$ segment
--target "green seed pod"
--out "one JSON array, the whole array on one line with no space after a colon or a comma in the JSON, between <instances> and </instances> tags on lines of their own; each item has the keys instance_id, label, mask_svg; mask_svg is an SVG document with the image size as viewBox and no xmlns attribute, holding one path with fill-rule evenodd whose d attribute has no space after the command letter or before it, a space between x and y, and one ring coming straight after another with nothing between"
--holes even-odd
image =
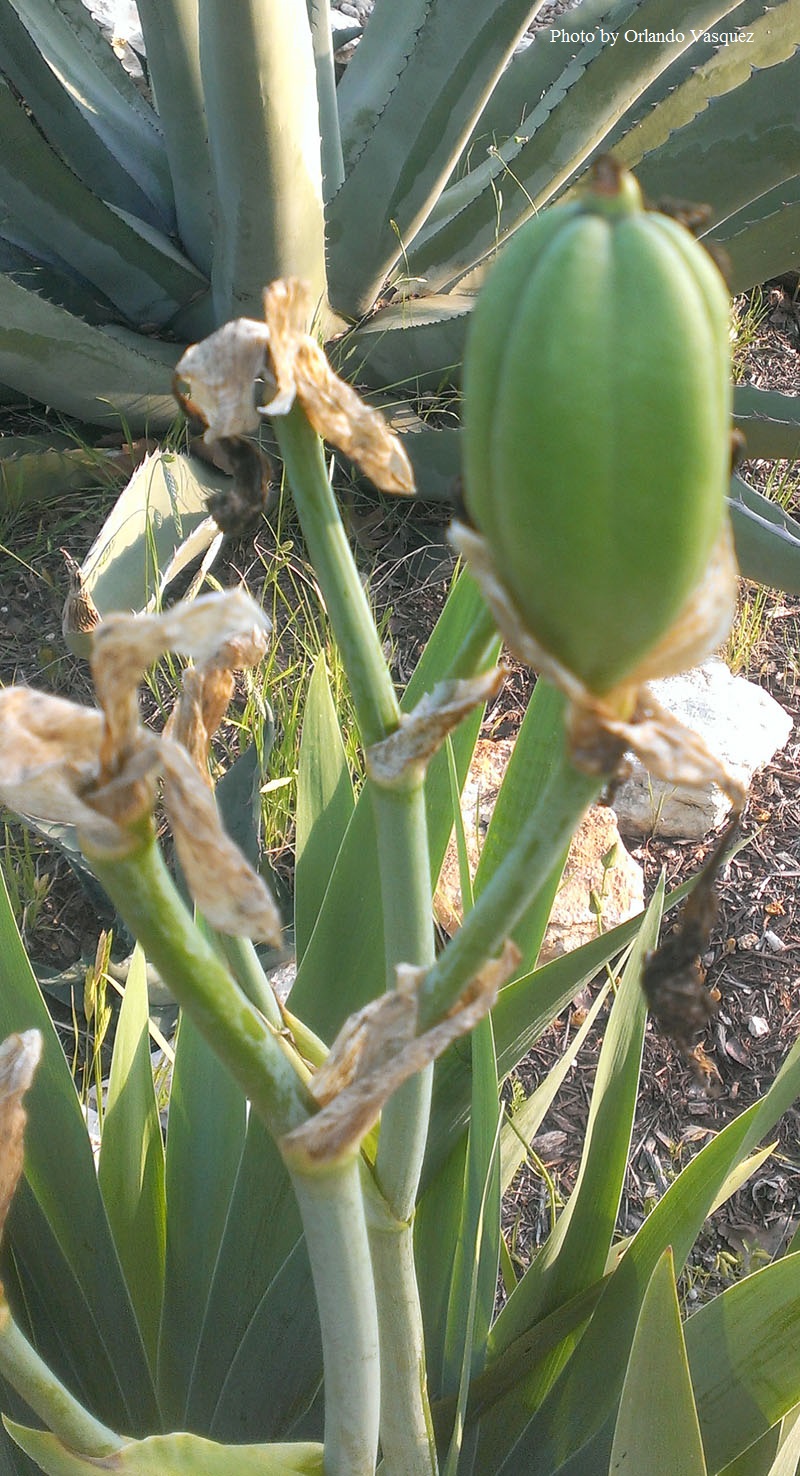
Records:
<instances>
[{"instance_id":1,"label":"green seed pod","mask_svg":"<svg viewBox=\"0 0 800 1476\"><path fill-rule=\"evenodd\" d=\"M464 497L469 515L487 543L494 567L523 625L543 649L600 696L621 684L666 633L700 584L722 531L730 463L731 394L728 292L716 265L688 231L672 219L645 210L634 177L603 160L590 190L580 200L550 210L520 229L493 268L475 306L464 364Z\"/></svg>"}]
</instances>

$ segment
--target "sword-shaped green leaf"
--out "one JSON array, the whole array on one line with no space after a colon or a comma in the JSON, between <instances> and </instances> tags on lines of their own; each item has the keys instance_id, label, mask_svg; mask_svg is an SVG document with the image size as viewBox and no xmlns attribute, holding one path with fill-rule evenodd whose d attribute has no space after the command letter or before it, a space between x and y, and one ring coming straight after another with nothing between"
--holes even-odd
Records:
<instances>
[{"instance_id":1,"label":"sword-shaped green leaf","mask_svg":"<svg viewBox=\"0 0 800 1476\"><path fill-rule=\"evenodd\" d=\"M680 1317L671 1253L668 1247L657 1264L644 1296L632 1343L615 1429L609 1471L647 1471L648 1476L708 1476Z\"/></svg>"},{"instance_id":2,"label":"sword-shaped green leaf","mask_svg":"<svg viewBox=\"0 0 800 1476\"><path fill-rule=\"evenodd\" d=\"M132 959L116 1030L107 1100L103 1120L98 1178L116 1246L154 1375L163 1292L165 1233L164 1151L151 1062L145 958L138 947Z\"/></svg>"},{"instance_id":3,"label":"sword-shaped green leaf","mask_svg":"<svg viewBox=\"0 0 800 1476\"><path fill-rule=\"evenodd\" d=\"M306 696L298 766L295 852L296 856L294 914L296 956L302 957L316 922L354 806L355 801L336 711L330 691L323 654L316 661Z\"/></svg>"},{"instance_id":4,"label":"sword-shaped green leaf","mask_svg":"<svg viewBox=\"0 0 800 1476\"><path fill-rule=\"evenodd\" d=\"M134 180L156 208L163 229L172 230L175 221L172 187L158 118L112 50L88 8L76 0L10 0L39 52L62 87L66 106L51 120L55 127L54 147L60 148L61 127L70 132L70 148L63 151L87 183L100 190L101 178L88 171L92 158L73 153L80 141L71 131L68 98L104 146L112 160L117 160L123 172ZM48 115L44 114L44 130L49 136ZM27 103L34 103L20 88Z\"/></svg>"}]
</instances>

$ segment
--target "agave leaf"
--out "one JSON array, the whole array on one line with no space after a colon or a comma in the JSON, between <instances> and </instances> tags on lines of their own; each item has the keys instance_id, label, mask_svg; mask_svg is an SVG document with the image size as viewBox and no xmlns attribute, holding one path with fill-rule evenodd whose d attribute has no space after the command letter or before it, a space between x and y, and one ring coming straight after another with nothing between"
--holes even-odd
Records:
<instances>
[{"instance_id":1,"label":"agave leaf","mask_svg":"<svg viewBox=\"0 0 800 1476\"><path fill-rule=\"evenodd\" d=\"M323 1476L322 1445L312 1443L275 1445L220 1445L186 1432L150 1437L124 1445L109 1458L121 1476ZM31 1429L7 1420L6 1428L22 1449L28 1453L49 1476L89 1476L98 1469L98 1460L69 1450L55 1435L43 1431Z\"/></svg>"},{"instance_id":2,"label":"agave leaf","mask_svg":"<svg viewBox=\"0 0 800 1476\"><path fill-rule=\"evenodd\" d=\"M184 1423L187 1399L199 1339L206 1312L214 1269L226 1222L245 1137L246 1103L232 1077L196 1030L189 1016L181 1018L172 1083L166 1159L167 1228L165 1285L158 1360L159 1402L167 1421L179 1427Z\"/></svg>"},{"instance_id":3,"label":"agave leaf","mask_svg":"<svg viewBox=\"0 0 800 1476\"><path fill-rule=\"evenodd\" d=\"M729 499L738 562L742 573L762 584L791 592L800 592L800 525L775 503L750 487L741 478L733 477L732 482L733 496Z\"/></svg>"},{"instance_id":4,"label":"agave leaf","mask_svg":"<svg viewBox=\"0 0 800 1476\"><path fill-rule=\"evenodd\" d=\"M659 1259L645 1293L633 1339L616 1423L609 1470L647 1471L649 1476L708 1476L681 1324L670 1248Z\"/></svg>"},{"instance_id":5,"label":"agave leaf","mask_svg":"<svg viewBox=\"0 0 800 1476\"><path fill-rule=\"evenodd\" d=\"M208 276L211 272L214 236L212 175L208 142L208 129L200 64L198 0L140 0L137 6L145 41L150 77L157 101L164 148L174 189L175 209L180 236L193 262Z\"/></svg>"},{"instance_id":6,"label":"agave leaf","mask_svg":"<svg viewBox=\"0 0 800 1476\"><path fill-rule=\"evenodd\" d=\"M330 0L308 0L308 7L316 72L316 90L318 99L324 200L328 201L344 181L344 173L334 61ZM337 44L341 46L345 42L337 37Z\"/></svg>"},{"instance_id":7,"label":"agave leaf","mask_svg":"<svg viewBox=\"0 0 800 1476\"><path fill-rule=\"evenodd\" d=\"M800 1255L790 1254L726 1289L687 1320L685 1330L686 1346L709 1471L718 1472L794 1407L800 1396Z\"/></svg>"},{"instance_id":8,"label":"agave leaf","mask_svg":"<svg viewBox=\"0 0 800 1476\"><path fill-rule=\"evenodd\" d=\"M220 323L240 314L261 317L263 287L274 278L296 276L309 283L315 304L326 304L325 245L316 78L310 30L305 0L285 0L279 5L264 6L261 0L241 0L233 26L226 6L215 4L200 7L200 62L207 114L216 203L216 227L212 279L215 313Z\"/></svg>"},{"instance_id":9,"label":"agave leaf","mask_svg":"<svg viewBox=\"0 0 800 1476\"><path fill-rule=\"evenodd\" d=\"M739 385L734 388L734 414L736 425L746 436L748 456L757 457L795 459L800 458L800 408L797 397L774 390L762 390L750 385Z\"/></svg>"},{"instance_id":10,"label":"agave leaf","mask_svg":"<svg viewBox=\"0 0 800 1476\"><path fill-rule=\"evenodd\" d=\"M87 486L116 484L120 481L119 454L76 445L72 442L65 446L55 438L33 437L4 437L0 442L0 508L10 509L55 501L68 493L85 490Z\"/></svg>"},{"instance_id":11,"label":"agave leaf","mask_svg":"<svg viewBox=\"0 0 800 1476\"><path fill-rule=\"evenodd\" d=\"M36 237L30 229L25 231L25 247L15 243L11 223L7 219L5 232L0 242L0 271L13 282L92 324L100 326L114 318L116 309L100 292L60 259L50 243L43 237Z\"/></svg>"},{"instance_id":12,"label":"agave leaf","mask_svg":"<svg viewBox=\"0 0 800 1476\"><path fill-rule=\"evenodd\" d=\"M400 387L413 397L424 392L434 393L459 382L466 332L473 301L471 296L453 293L427 296L379 311L337 344L337 357L341 371L348 377L373 385Z\"/></svg>"},{"instance_id":13,"label":"agave leaf","mask_svg":"<svg viewBox=\"0 0 800 1476\"><path fill-rule=\"evenodd\" d=\"M320 654L315 663L306 698L298 766L295 851L296 855L294 916L296 953L298 960L302 957L316 922L346 829L352 815L355 800L335 707L330 691L324 655Z\"/></svg>"},{"instance_id":14,"label":"agave leaf","mask_svg":"<svg viewBox=\"0 0 800 1476\"><path fill-rule=\"evenodd\" d=\"M154 1375L164 1280L165 1226L164 1151L151 1062L146 971L143 953L138 947L133 954L116 1030L98 1168L98 1178L114 1239Z\"/></svg>"},{"instance_id":15,"label":"agave leaf","mask_svg":"<svg viewBox=\"0 0 800 1476\"><path fill-rule=\"evenodd\" d=\"M665 195L711 203L714 223L722 221L762 194L796 175L800 129L794 105L800 80L800 26L794 5L788 0L780 9L781 24L772 23L773 55L731 91L710 99L707 107L662 146L642 159L637 168L637 177L650 198L657 199ZM732 172L726 163L734 153L737 167ZM750 59L745 56L742 63L750 67Z\"/></svg>"},{"instance_id":16,"label":"agave leaf","mask_svg":"<svg viewBox=\"0 0 800 1476\"><path fill-rule=\"evenodd\" d=\"M163 344L153 339L95 328L0 275L0 381L33 398L96 425L118 424L121 418L133 434L167 428L175 419L175 402L171 393L171 372L180 350L178 345Z\"/></svg>"},{"instance_id":17,"label":"agave leaf","mask_svg":"<svg viewBox=\"0 0 800 1476\"><path fill-rule=\"evenodd\" d=\"M723 246L729 262L728 281L734 294L800 266L800 177L786 181L725 221L714 233L714 239Z\"/></svg>"},{"instance_id":18,"label":"agave leaf","mask_svg":"<svg viewBox=\"0 0 800 1476\"><path fill-rule=\"evenodd\" d=\"M339 84L337 100L340 118L340 128L345 169L350 171L374 131L376 124L397 84L429 6L429 0L408 0L401 10L383 0L378 0L360 43Z\"/></svg>"},{"instance_id":19,"label":"agave leaf","mask_svg":"<svg viewBox=\"0 0 800 1476\"><path fill-rule=\"evenodd\" d=\"M14 8L55 78L59 79L64 101L48 124L48 113L41 120L36 106L23 87L18 87L53 146L63 152L85 183L92 185L103 198L114 199L101 188L108 168L98 176L88 167L99 161L75 152L79 142L70 117L74 105L110 155L153 203L162 229L172 232L175 221L171 182L158 119L104 38L96 21L80 0L13 0ZM132 210L135 202L129 198L128 203L115 201ZM70 142L69 152L62 138L66 132Z\"/></svg>"},{"instance_id":20,"label":"agave leaf","mask_svg":"<svg viewBox=\"0 0 800 1476\"><path fill-rule=\"evenodd\" d=\"M722 27L727 31L736 31L740 28L750 29L754 22L762 20L764 9L762 0L737 0L719 20L714 32L698 31L691 45L667 67L633 103L616 125L611 128L603 144L603 150L616 152L618 148L636 147L635 135L642 123L652 124L652 114L660 112L662 104L676 92L681 92L688 80L696 75L704 76L704 69L724 51L732 49L718 46L710 37ZM758 65L758 45L769 43L769 36L760 36L758 44L754 41L746 45L752 60ZM658 138L662 137L660 118L656 125ZM715 90L714 82L705 84L709 93ZM688 106L686 110L689 119L693 116L692 106Z\"/></svg>"},{"instance_id":21,"label":"agave leaf","mask_svg":"<svg viewBox=\"0 0 800 1476\"><path fill-rule=\"evenodd\" d=\"M640 161L646 159L642 179L651 163L649 157L662 147L675 132L693 124L714 100L737 91L749 79L752 67L771 68L792 54L798 38L792 39L792 22L793 0L784 0L766 14L739 14L748 7L731 7L732 12L726 19L725 30L733 30L746 23L753 40L746 43L725 45L716 49L677 86L673 87L636 125L615 148L615 154L626 167L639 171ZM701 200L685 190L662 189L651 182L646 187L652 199L658 200L660 193L677 194L682 198ZM708 179L703 199L715 206L718 182L713 176Z\"/></svg>"},{"instance_id":22,"label":"agave leaf","mask_svg":"<svg viewBox=\"0 0 800 1476\"><path fill-rule=\"evenodd\" d=\"M13 219L17 239L24 247L28 230L36 238L58 242L59 255L108 298L126 320L161 326L207 287L203 276L162 233L118 208L112 208L78 179L45 141L8 84L0 80L0 118L5 144L0 171L0 200ZM31 190L31 179L36 181L35 192Z\"/></svg>"},{"instance_id":23,"label":"agave leaf","mask_svg":"<svg viewBox=\"0 0 800 1476\"><path fill-rule=\"evenodd\" d=\"M164 214L126 168L124 160L115 156L97 130L103 123L91 118L49 65L10 1L4 0L0 7L0 44L2 48L4 72L30 111L45 138L81 179L110 204L133 211L154 226L169 228L170 221L168 180L165 176L162 188L153 188L153 195L167 208ZM129 122L134 130L142 121L140 113L130 110ZM135 155L130 161L138 176L142 174L142 165ZM153 143L157 145L156 121L153 116L150 130Z\"/></svg>"},{"instance_id":24,"label":"agave leaf","mask_svg":"<svg viewBox=\"0 0 800 1476\"><path fill-rule=\"evenodd\" d=\"M452 171L485 100L529 20L532 8L530 0L497 0L489 15L482 0L430 0L410 52L366 143L348 169L347 179L329 206L330 278L332 302L345 316L359 316L372 307L385 278L415 236ZM371 218L377 228L364 232L362 221Z\"/></svg>"},{"instance_id":25,"label":"agave leaf","mask_svg":"<svg viewBox=\"0 0 800 1476\"><path fill-rule=\"evenodd\" d=\"M175 578L185 559L194 560L210 547L218 533L217 525L208 516L206 504L209 495L231 485L228 478L199 460L176 453L160 452L150 454L138 467L109 514L82 565L83 582L101 616L113 610L141 610L164 591L167 575Z\"/></svg>"},{"instance_id":26,"label":"agave leaf","mask_svg":"<svg viewBox=\"0 0 800 1476\"><path fill-rule=\"evenodd\" d=\"M461 467L460 456L460 431L452 427L435 429L422 425L407 429L403 445L412 466L419 500L446 504L454 502Z\"/></svg>"},{"instance_id":27,"label":"agave leaf","mask_svg":"<svg viewBox=\"0 0 800 1476\"><path fill-rule=\"evenodd\" d=\"M441 223L421 232L418 239L408 251L407 272L426 281L429 291L439 292L493 254L511 232L562 189L605 141L612 127L650 85L692 42L691 29L677 30L684 16L676 13L674 0L640 0L633 14L626 0L620 0L619 13L639 29L684 36L684 40L610 46L601 42L598 29L572 62L571 84L563 97L546 95L532 111L522 130L499 148L497 156L480 167L479 192L468 200L459 199L457 214L443 213ZM687 26L705 29L734 7L723 0L696 0L688 8ZM610 25L618 10L609 11ZM571 15L570 27L578 18Z\"/></svg>"},{"instance_id":28,"label":"agave leaf","mask_svg":"<svg viewBox=\"0 0 800 1476\"><path fill-rule=\"evenodd\" d=\"M586 44L585 36L599 27L617 29L635 8L636 0L629 0L624 11L617 0L583 0L565 26L571 39L560 38L555 44L546 29L538 32L531 43L515 54L497 82L480 115L467 147L471 170L461 178L468 181L484 162L487 153L526 131L528 114L538 101L547 97L549 109L557 105L578 73L573 65L578 54ZM444 200L455 201L459 193L460 180L448 185L441 202L430 215L429 221L438 223L450 211Z\"/></svg>"}]
</instances>

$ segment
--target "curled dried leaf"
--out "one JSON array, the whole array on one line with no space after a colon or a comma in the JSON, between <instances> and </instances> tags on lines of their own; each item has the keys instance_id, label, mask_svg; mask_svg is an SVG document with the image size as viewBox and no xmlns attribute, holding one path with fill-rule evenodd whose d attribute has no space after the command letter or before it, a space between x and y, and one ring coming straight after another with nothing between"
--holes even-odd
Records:
<instances>
[{"instance_id":1,"label":"curled dried leaf","mask_svg":"<svg viewBox=\"0 0 800 1476\"><path fill-rule=\"evenodd\" d=\"M91 708L83 708L63 699L18 686L0 690L0 801L19 814L76 826L97 844L115 852L130 845L117 823L98 814L93 801L93 789L97 779L98 755L104 729L103 713Z\"/></svg>"},{"instance_id":2,"label":"curled dried leaf","mask_svg":"<svg viewBox=\"0 0 800 1476\"><path fill-rule=\"evenodd\" d=\"M190 667L185 670L182 679L182 690L164 731L164 736L170 738L187 751L201 776L211 785L208 767L210 742L227 710L234 688L234 664L229 668L214 669Z\"/></svg>"},{"instance_id":3,"label":"curled dried leaf","mask_svg":"<svg viewBox=\"0 0 800 1476\"><path fill-rule=\"evenodd\" d=\"M27 1115L22 1103L22 1098L29 1088L41 1056L42 1040L40 1032L34 1029L9 1036L0 1046L0 1236L4 1227L9 1207L22 1172L24 1153L24 1131Z\"/></svg>"},{"instance_id":4,"label":"curled dried leaf","mask_svg":"<svg viewBox=\"0 0 800 1476\"><path fill-rule=\"evenodd\" d=\"M0 800L21 813L75 825L83 848L108 858L130 854L141 844L140 822L152 815L158 774L164 775L164 798L187 883L210 923L223 931L279 943L281 918L263 883L221 827L207 777L208 744L224 713L233 688L232 670L255 664L264 653L269 622L251 598L238 591L225 595L212 595L155 616L109 616L92 657L102 712L21 688L0 689ZM169 737L156 738L139 724L137 685L146 666L168 649L197 657L202 664L188 673Z\"/></svg>"},{"instance_id":5,"label":"curled dried leaf","mask_svg":"<svg viewBox=\"0 0 800 1476\"><path fill-rule=\"evenodd\" d=\"M147 615L110 614L97 631L92 654L92 670L98 698L107 719L100 756L102 775L111 778L126 760L139 730L138 686L147 668L169 651L194 658L199 666L216 661L225 665L227 651L234 649L239 666L254 666L265 654L269 621L255 602L242 590L203 596L192 602L182 602L164 613Z\"/></svg>"},{"instance_id":6,"label":"curled dried leaf","mask_svg":"<svg viewBox=\"0 0 800 1476\"><path fill-rule=\"evenodd\" d=\"M173 833L176 849L191 895L210 924L222 932L236 936L245 936L279 946L281 939L281 920L276 906L265 885L222 826L213 796L185 750L168 739L163 739L160 746L162 771L164 776L164 805Z\"/></svg>"},{"instance_id":7,"label":"curled dried leaf","mask_svg":"<svg viewBox=\"0 0 800 1476\"><path fill-rule=\"evenodd\" d=\"M265 369L269 330L263 322L242 318L224 325L202 341L189 347L178 362L173 381L174 391L179 402L188 413L204 421L208 428L205 439L212 444L219 438L239 436L257 430L259 422L254 385ZM188 387L188 393L184 392L183 383Z\"/></svg>"},{"instance_id":8,"label":"curled dried leaf","mask_svg":"<svg viewBox=\"0 0 800 1476\"><path fill-rule=\"evenodd\" d=\"M371 779L379 785L394 786L402 775L417 769L424 770L447 736L473 708L494 698L501 688L506 675L505 668L496 667L474 678L440 683L431 693L425 695L411 713L402 715L400 727L385 739L369 748L366 757L367 770Z\"/></svg>"},{"instance_id":9,"label":"curled dried leaf","mask_svg":"<svg viewBox=\"0 0 800 1476\"><path fill-rule=\"evenodd\" d=\"M506 941L500 958L489 961L473 980L445 1018L422 1035L416 1035L419 995L427 971L402 964L397 971L397 989L380 997L345 1023L326 1061L309 1083L312 1094L324 1104L319 1113L284 1137L280 1146L287 1158L297 1158L313 1164L336 1161L354 1150L376 1121L385 1102L407 1080L443 1053L455 1039L469 1032L492 1007L500 987L515 973L521 955L512 941Z\"/></svg>"},{"instance_id":10,"label":"curled dried leaf","mask_svg":"<svg viewBox=\"0 0 800 1476\"><path fill-rule=\"evenodd\" d=\"M321 348L306 330L311 302L307 286L295 278L273 282L264 293L265 316L269 330L270 354L278 393L264 409L272 415L288 412L296 395L316 432L355 462L381 491L411 495L415 489L413 470L400 440L389 429L381 414L365 404L358 394L332 370Z\"/></svg>"},{"instance_id":11,"label":"curled dried leaf","mask_svg":"<svg viewBox=\"0 0 800 1476\"><path fill-rule=\"evenodd\" d=\"M672 1039L687 1059L692 1060L696 1039L714 1014L719 997L706 988L701 961L718 916L716 881L719 870L737 835L740 815L737 811L722 832L696 880L676 929L658 948L646 957L642 973L642 987L650 1010L660 1030ZM694 1057L695 1068L702 1068L703 1054Z\"/></svg>"}]
</instances>

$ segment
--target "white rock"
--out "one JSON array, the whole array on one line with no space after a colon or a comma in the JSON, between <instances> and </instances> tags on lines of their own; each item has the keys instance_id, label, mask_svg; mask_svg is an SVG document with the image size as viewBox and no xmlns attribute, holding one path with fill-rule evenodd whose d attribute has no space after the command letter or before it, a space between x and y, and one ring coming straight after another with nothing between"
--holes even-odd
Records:
<instances>
[{"instance_id":1,"label":"white rock","mask_svg":"<svg viewBox=\"0 0 800 1476\"><path fill-rule=\"evenodd\" d=\"M687 726L702 736L708 747L745 785L785 745L792 730L792 719L766 691L741 677L734 677L722 661L714 657L692 671L652 683L652 689L659 701ZM615 792L613 803L623 835L642 836L653 834L690 841L699 840L723 823L730 808L730 803L715 784L702 789L668 785L652 778L637 759L631 759L631 775Z\"/></svg>"},{"instance_id":2,"label":"white rock","mask_svg":"<svg viewBox=\"0 0 800 1476\"><path fill-rule=\"evenodd\" d=\"M538 961L540 965L577 947L643 910L643 871L626 850L620 838L614 812L605 806L592 807L574 838ZM474 873L497 797L514 745L513 740L479 740L462 795L462 812L470 869ZM454 933L462 917L457 852L454 837L446 854L434 901L436 917L446 933Z\"/></svg>"}]
</instances>

